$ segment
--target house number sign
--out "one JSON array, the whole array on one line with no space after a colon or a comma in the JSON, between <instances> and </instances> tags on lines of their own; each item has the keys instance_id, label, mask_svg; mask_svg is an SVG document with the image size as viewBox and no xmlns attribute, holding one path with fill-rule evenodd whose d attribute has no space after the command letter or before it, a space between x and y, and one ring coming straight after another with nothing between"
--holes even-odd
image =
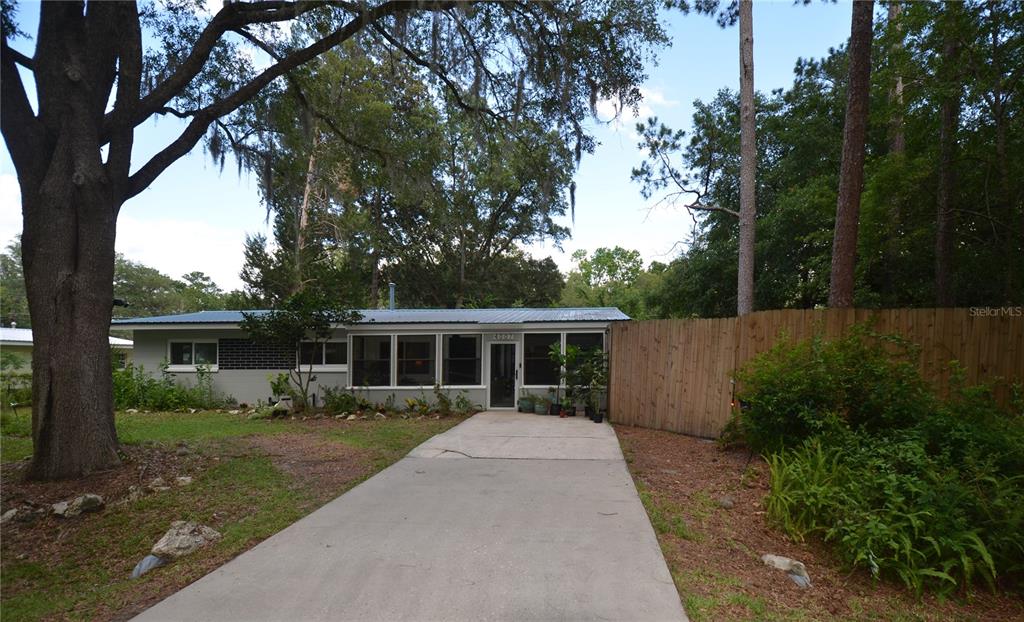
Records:
<instances>
[{"instance_id":1,"label":"house number sign","mask_svg":"<svg viewBox=\"0 0 1024 622\"><path fill-rule=\"evenodd\" d=\"M515 333L497 333L491 335L492 341L515 341L516 337Z\"/></svg>"}]
</instances>

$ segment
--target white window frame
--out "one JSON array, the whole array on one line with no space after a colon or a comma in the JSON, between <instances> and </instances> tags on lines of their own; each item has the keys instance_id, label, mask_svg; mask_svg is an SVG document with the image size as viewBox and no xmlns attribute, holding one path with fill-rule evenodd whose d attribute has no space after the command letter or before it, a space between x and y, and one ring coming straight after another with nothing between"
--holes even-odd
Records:
<instances>
[{"instance_id":1,"label":"white window frame","mask_svg":"<svg viewBox=\"0 0 1024 622\"><path fill-rule=\"evenodd\" d=\"M440 340L439 335L433 332L419 333L396 333L392 335L392 359L393 363L391 380L393 384L390 388L403 389L422 389L426 387L433 387L440 383L440 370L441 362L438 356L438 344ZM434 382L428 385L424 384L418 385L401 385L397 384L398 376L398 356L397 345L399 337L433 337L434 343L434 365L435 369L434 378Z\"/></svg>"},{"instance_id":2,"label":"white window frame","mask_svg":"<svg viewBox=\"0 0 1024 622\"><path fill-rule=\"evenodd\" d=\"M488 369L485 363L486 357L485 351L487 347L487 343L484 338L485 334L476 332L447 332L438 334L437 347L438 364L437 375L437 384L444 389L455 389L459 390L480 389L488 388L488 381L484 374ZM443 338L447 336L473 336L478 337L480 349L480 371L481 383L477 385L452 385L444 384L443 373L443 361L444 359Z\"/></svg>"},{"instance_id":3,"label":"white window frame","mask_svg":"<svg viewBox=\"0 0 1024 622\"><path fill-rule=\"evenodd\" d=\"M357 337L390 337L389 371L390 375L388 385L355 385L353 381L354 371L348 375L348 390L375 389L416 388L418 387L397 387L393 384L397 375L397 338L396 334L381 333L366 333L354 334L350 333L346 336L349 341L348 352L348 358L350 365L354 365L354 339Z\"/></svg>"},{"instance_id":4,"label":"white window frame","mask_svg":"<svg viewBox=\"0 0 1024 622\"><path fill-rule=\"evenodd\" d=\"M174 373L195 373L199 367L206 367L212 372L217 372L219 369L219 340L215 339L168 339L166 349L166 359L168 362L167 371ZM193 351L193 360L195 360L195 344L200 343L212 343L216 346L217 358L217 363L212 365L182 364L171 364L171 345L175 343L191 343Z\"/></svg>"},{"instance_id":5,"label":"white window frame","mask_svg":"<svg viewBox=\"0 0 1024 622\"><path fill-rule=\"evenodd\" d=\"M312 366L312 372L348 372L348 362L344 364L326 364L322 363L318 364L314 363ZM346 361L350 360L351 356L351 345L347 337L331 338L324 341L315 342L322 347L326 343L333 342L346 344ZM311 368L300 360L301 344L300 347L296 352L296 371L301 373L309 371ZM302 343L313 343L313 340L303 340ZM321 360L323 360L324 351L322 348L322 356Z\"/></svg>"}]
</instances>

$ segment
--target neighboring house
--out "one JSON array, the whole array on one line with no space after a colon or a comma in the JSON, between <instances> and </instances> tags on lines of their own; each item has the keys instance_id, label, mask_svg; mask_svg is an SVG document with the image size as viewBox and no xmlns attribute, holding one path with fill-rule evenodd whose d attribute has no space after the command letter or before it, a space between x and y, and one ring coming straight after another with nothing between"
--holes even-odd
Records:
<instances>
[{"instance_id":1,"label":"neighboring house","mask_svg":"<svg viewBox=\"0 0 1024 622\"><path fill-rule=\"evenodd\" d=\"M330 341L318 346L315 357L313 392L320 396L325 386L351 390L379 403L392 395L398 404L411 397L430 396L435 384L455 393L464 389L472 401L486 408L514 408L521 392L540 394L559 384L559 369L548 356L551 344L608 348L609 323L630 319L617 308L583 308L537 309L515 308L507 309L409 309L361 311L363 318L354 325L337 327ZM166 361L168 372L181 379L194 375L198 366L208 366L213 373L214 388L244 403L260 403L270 398L269 377L296 367L297 353L291 348L252 342L239 327L242 311L205 311L178 315L115 320L115 327L133 331L135 364L156 375Z\"/></svg>"},{"instance_id":2,"label":"neighboring house","mask_svg":"<svg viewBox=\"0 0 1024 622\"><path fill-rule=\"evenodd\" d=\"M33 348L32 330L27 328L5 327L0 327L0 350L16 354L23 358L26 369L30 368ZM133 344L131 340L110 336L109 339L115 364L120 367L124 367L131 359Z\"/></svg>"}]
</instances>

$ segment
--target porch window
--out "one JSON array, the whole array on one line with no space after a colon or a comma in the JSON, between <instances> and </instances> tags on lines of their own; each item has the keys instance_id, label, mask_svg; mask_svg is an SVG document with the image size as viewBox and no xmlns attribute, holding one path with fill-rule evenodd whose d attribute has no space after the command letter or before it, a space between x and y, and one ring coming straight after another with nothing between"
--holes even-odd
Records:
<instances>
[{"instance_id":1,"label":"porch window","mask_svg":"<svg viewBox=\"0 0 1024 622\"><path fill-rule=\"evenodd\" d=\"M436 343L434 335L398 335L397 340L398 386L423 386L434 385L436 381L435 365L436 361Z\"/></svg>"},{"instance_id":2,"label":"porch window","mask_svg":"<svg viewBox=\"0 0 1024 622\"><path fill-rule=\"evenodd\" d=\"M368 335L366 336L353 336L352 385L357 386L391 386L391 335Z\"/></svg>"},{"instance_id":3,"label":"porch window","mask_svg":"<svg viewBox=\"0 0 1024 622\"><path fill-rule=\"evenodd\" d=\"M566 347L573 346L577 347L582 352L589 351L594 349L603 350L604 346L604 333L566 333Z\"/></svg>"},{"instance_id":4,"label":"porch window","mask_svg":"<svg viewBox=\"0 0 1024 622\"><path fill-rule=\"evenodd\" d=\"M551 360L549 352L551 345L560 345L561 333L545 333L531 334L524 334L524 384L530 386L557 386L560 382L559 366Z\"/></svg>"},{"instance_id":5,"label":"porch window","mask_svg":"<svg viewBox=\"0 0 1024 622\"><path fill-rule=\"evenodd\" d=\"M218 349L216 341L207 341L203 342L169 342L169 363L173 371L174 367L193 369L198 366L205 366L216 367L218 359L217 354Z\"/></svg>"},{"instance_id":6,"label":"porch window","mask_svg":"<svg viewBox=\"0 0 1024 622\"><path fill-rule=\"evenodd\" d=\"M443 365L442 384L449 386L481 386L481 335L443 335Z\"/></svg>"}]
</instances>

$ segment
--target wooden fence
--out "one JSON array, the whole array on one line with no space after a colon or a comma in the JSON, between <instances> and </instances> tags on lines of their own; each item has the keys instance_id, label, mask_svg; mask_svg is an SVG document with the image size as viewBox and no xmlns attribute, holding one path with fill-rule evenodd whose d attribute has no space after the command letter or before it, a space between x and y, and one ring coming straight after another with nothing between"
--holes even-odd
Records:
<instances>
[{"instance_id":1,"label":"wooden fence","mask_svg":"<svg viewBox=\"0 0 1024 622\"><path fill-rule=\"evenodd\" d=\"M999 378L1017 382L1024 380L1024 320L1019 307L1002 310L938 309L901 309L873 310L849 309L764 311L734 318L661 320L616 323L611 331L609 418L614 422L711 438L718 436L731 415L732 372L754 356L766 350L781 339L799 340L817 333L829 338L840 335L855 323L868 322L878 332L900 334L921 346L920 365L923 375L943 392L947 389L950 375L949 361L959 360L970 383ZM1009 399L1009 389L1004 382L996 391L1001 402Z\"/></svg>"}]
</instances>

